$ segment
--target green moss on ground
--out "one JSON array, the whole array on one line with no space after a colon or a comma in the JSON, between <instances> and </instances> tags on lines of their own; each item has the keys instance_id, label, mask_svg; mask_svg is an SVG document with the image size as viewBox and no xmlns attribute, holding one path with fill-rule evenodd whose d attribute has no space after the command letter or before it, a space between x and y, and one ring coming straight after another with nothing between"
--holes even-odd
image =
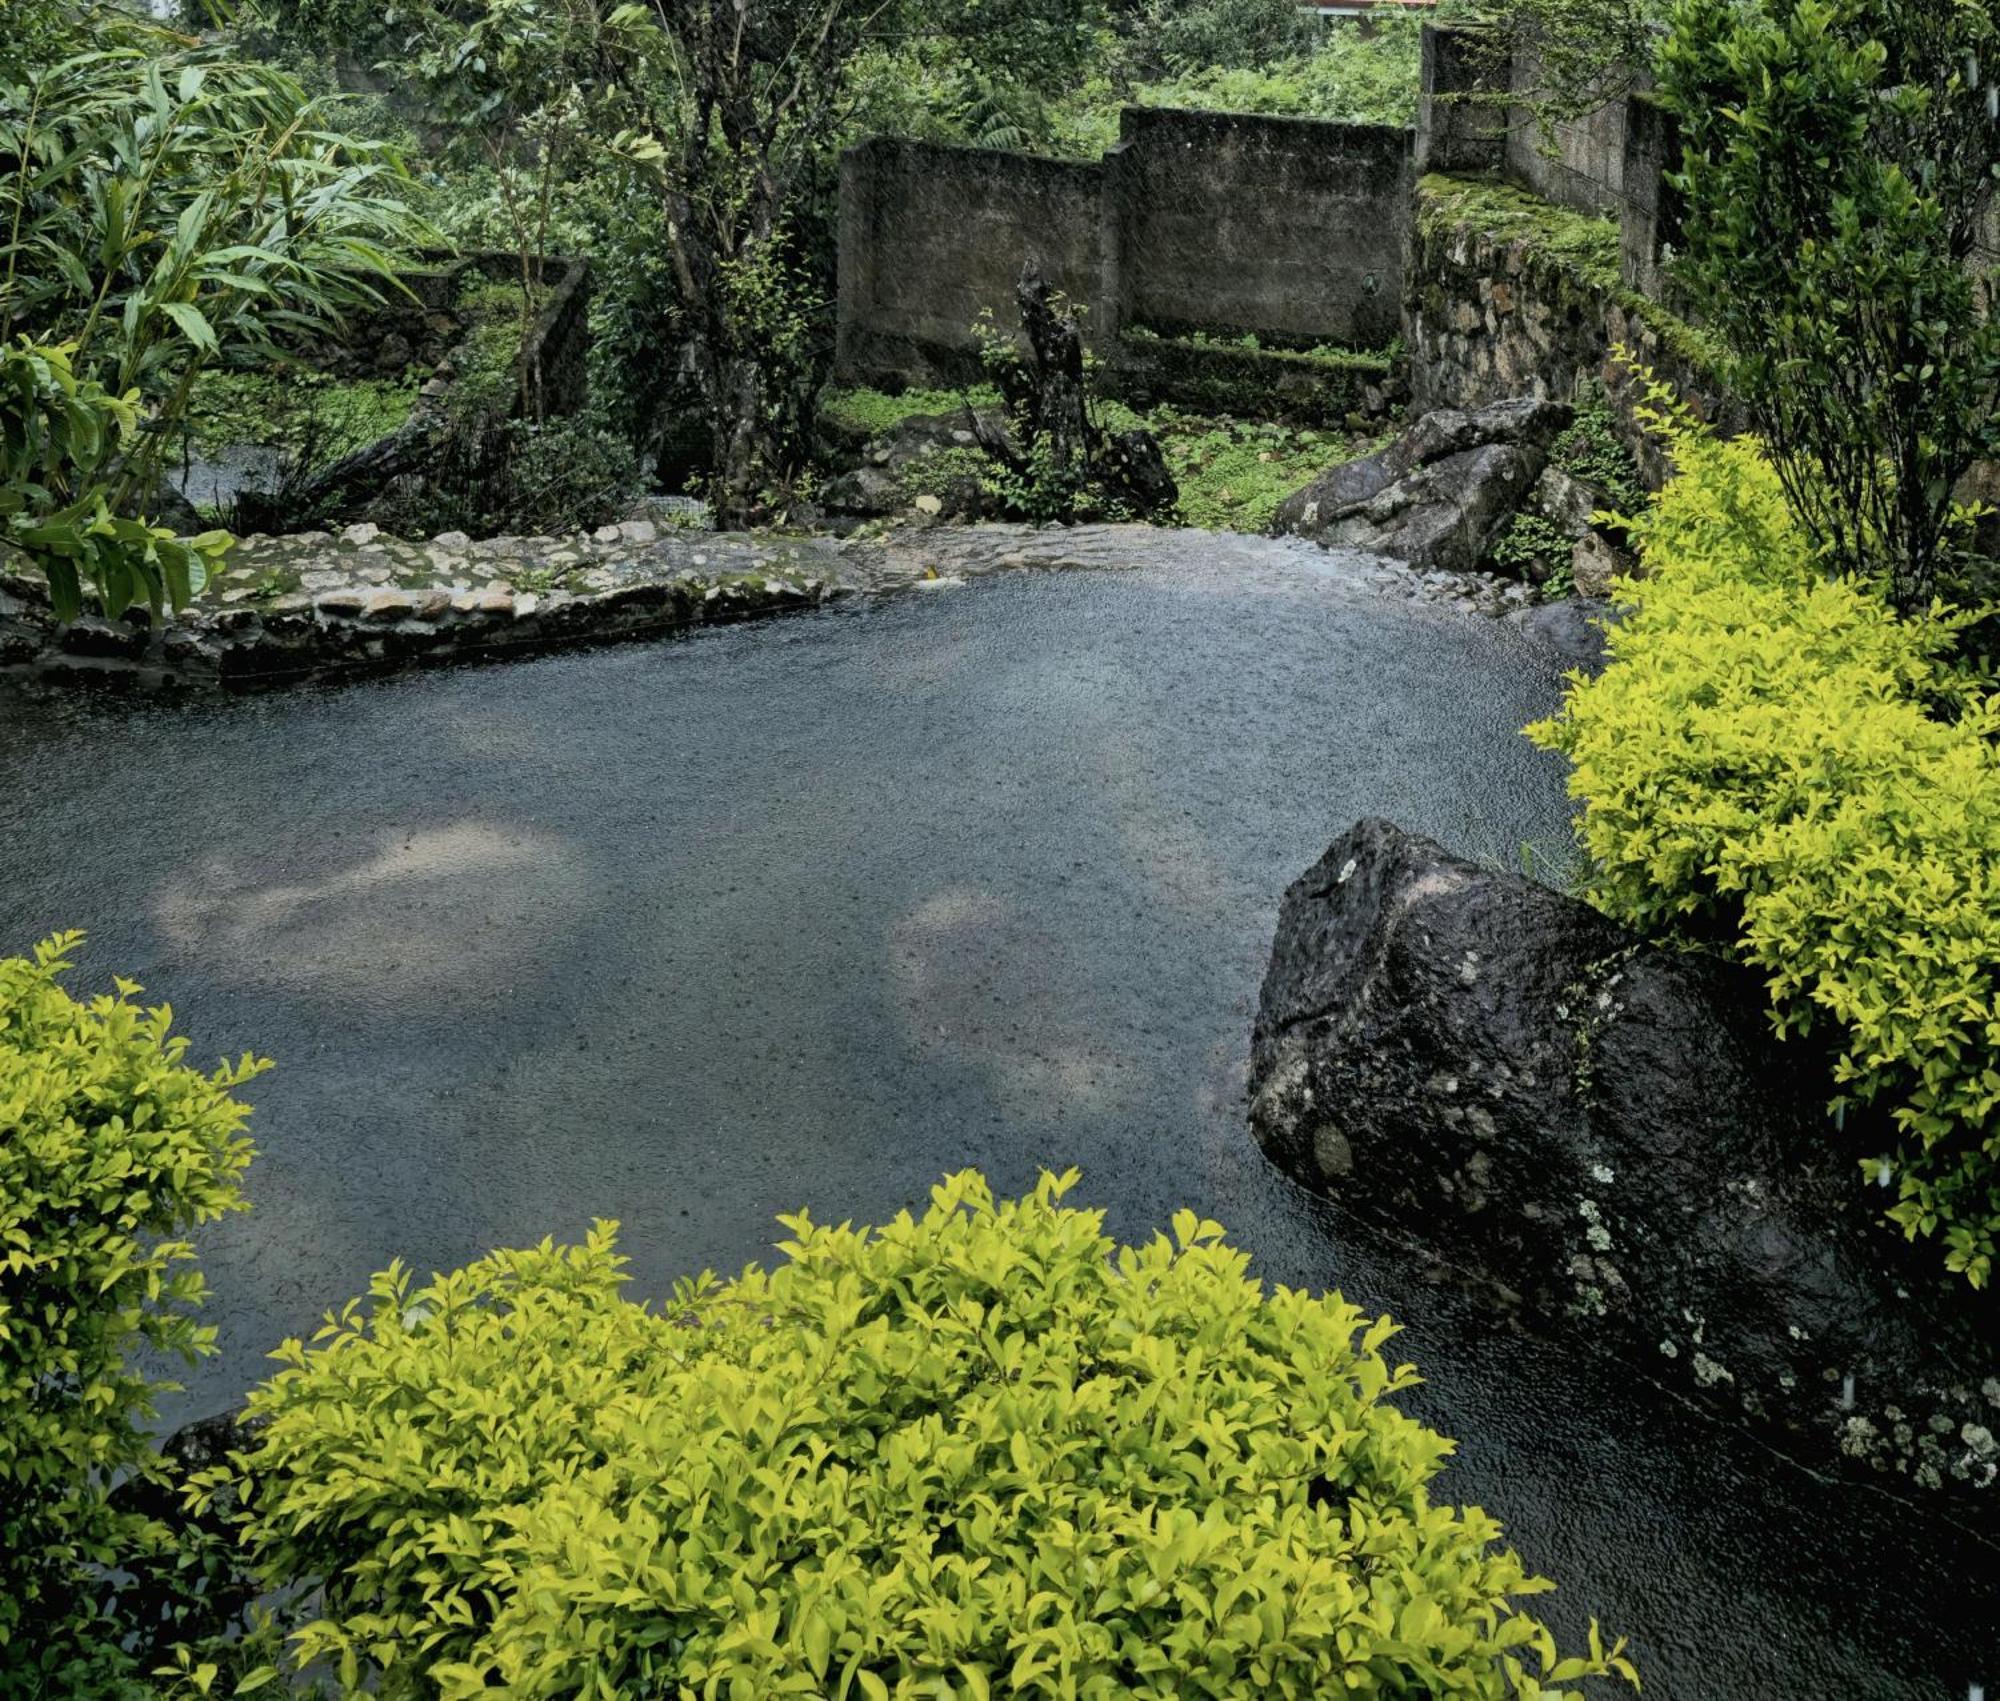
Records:
<instances>
[{"instance_id":1,"label":"green moss on ground","mask_svg":"<svg viewBox=\"0 0 2000 1701\"><path fill-rule=\"evenodd\" d=\"M1280 501L1327 468L1371 450L1382 438L1160 406L1143 412L1113 400L1096 406L1097 423L1113 433L1142 427L1154 433L1180 491L1180 509L1184 523L1205 529L1258 533L1267 530ZM967 391L912 391L896 396L864 389L829 392L822 410L843 423L879 436L909 418L954 412L969 399L980 406L998 401L991 389ZM995 491L992 463L974 446L940 449L909 464L900 477L907 496L945 495L956 481L970 476Z\"/></svg>"},{"instance_id":2,"label":"green moss on ground","mask_svg":"<svg viewBox=\"0 0 2000 1701\"><path fill-rule=\"evenodd\" d=\"M1180 511L1186 523L1203 529L1258 533L1268 530L1279 502L1326 469L1369 451L1379 439L1338 431L1298 428L1278 423L1196 414L1163 406L1136 420L1159 438L1164 458L1180 489Z\"/></svg>"},{"instance_id":3,"label":"green moss on ground","mask_svg":"<svg viewBox=\"0 0 2000 1701\"><path fill-rule=\"evenodd\" d=\"M1164 335L1144 326L1131 326L1123 333L1129 340L1175 348L1213 349L1246 354L1335 371L1385 375L1391 371L1400 352L1399 344L1385 349L1355 349L1329 343L1290 345L1275 343L1253 332L1232 336L1197 330L1183 335Z\"/></svg>"},{"instance_id":4,"label":"green moss on ground","mask_svg":"<svg viewBox=\"0 0 2000 1701\"><path fill-rule=\"evenodd\" d=\"M966 405L989 406L999 405L999 393L989 385L979 385L966 390L908 390L896 395L873 389L832 389L822 397L820 412L828 421L873 436L887 432L908 419L956 412Z\"/></svg>"},{"instance_id":5,"label":"green moss on ground","mask_svg":"<svg viewBox=\"0 0 2000 1701\"><path fill-rule=\"evenodd\" d=\"M1619 440L1601 385L1594 382L1578 403L1574 423L1552 444L1550 464L1603 492L1610 514L1631 517L1644 505L1644 491L1637 465L1629 449ZM1535 562L1552 569L1540 588L1548 601L1575 594L1569 568L1575 539L1544 516L1522 511L1510 517L1492 547L1491 559L1502 570L1528 578Z\"/></svg>"},{"instance_id":6,"label":"green moss on ground","mask_svg":"<svg viewBox=\"0 0 2000 1701\"><path fill-rule=\"evenodd\" d=\"M192 446L197 453L214 455L236 444L292 448L311 437L356 447L392 433L409 418L420 388L416 377L342 380L302 366L251 371L211 368L195 379L187 420Z\"/></svg>"},{"instance_id":7,"label":"green moss on ground","mask_svg":"<svg viewBox=\"0 0 2000 1701\"><path fill-rule=\"evenodd\" d=\"M531 324L534 307L519 282L481 281L462 290L458 306L467 327L453 353L452 387L445 400L446 411L455 424L468 424L509 409L520 380L518 371L524 328Z\"/></svg>"}]
</instances>

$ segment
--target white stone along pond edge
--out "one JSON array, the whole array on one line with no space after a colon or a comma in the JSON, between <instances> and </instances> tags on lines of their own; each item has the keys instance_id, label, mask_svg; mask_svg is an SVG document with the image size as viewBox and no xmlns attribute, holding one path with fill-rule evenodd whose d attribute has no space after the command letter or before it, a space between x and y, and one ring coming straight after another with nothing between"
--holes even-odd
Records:
<instances>
[{"instance_id":1,"label":"white stone along pond edge","mask_svg":"<svg viewBox=\"0 0 2000 1701\"><path fill-rule=\"evenodd\" d=\"M710 533L634 520L567 537L499 537L479 541L451 532L422 543L399 540L364 522L342 531L242 539L191 607L157 625L143 607L120 617L55 621L40 583L0 560L0 674L60 685L242 689L664 634L814 606L839 597L952 587L971 578L1014 570L1248 567L1307 561L1324 571L1331 558L1315 546L1296 541L1142 526L915 526L868 539L780 533ZM1533 599L1526 587L1482 576L1416 570L1386 557L1340 556L1340 576L1356 586L1495 615L1521 610Z\"/></svg>"}]
</instances>

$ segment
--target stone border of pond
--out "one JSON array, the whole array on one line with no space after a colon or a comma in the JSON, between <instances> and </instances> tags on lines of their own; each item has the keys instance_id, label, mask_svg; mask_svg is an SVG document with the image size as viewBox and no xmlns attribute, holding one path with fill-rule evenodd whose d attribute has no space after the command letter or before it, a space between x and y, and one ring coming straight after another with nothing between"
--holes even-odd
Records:
<instances>
[{"instance_id":1,"label":"stone border of pond","mask_svg":"<svg viewBox=\"0 0 2000 1701\"><path fill-rule=\"evenodd\" d=\"M641 519L566 537L501 537L477 541L453 532L419 543L390 537L368 522L341 531L246 538L187 610L157 622L143 606L114 619L54 620L42 584L0 565L0 679L117 689L243 690L660 636L813 607L841 597L948 589L974 578L1010 571L1127 570L1148 565L1253 568L1287 556L1356 588L1497 616L1526 612L1526 589L1481 575L1417 570L1385 557L1333 556L1308 542L1142 526L914 526L872 537L703 532Z\"/></svg>"}]
</instances>

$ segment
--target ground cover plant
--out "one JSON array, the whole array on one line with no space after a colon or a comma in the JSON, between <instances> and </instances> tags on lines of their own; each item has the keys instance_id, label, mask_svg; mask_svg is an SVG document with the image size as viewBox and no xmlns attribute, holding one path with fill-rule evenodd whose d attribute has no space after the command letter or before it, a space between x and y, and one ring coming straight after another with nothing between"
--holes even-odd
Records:
<instances>
[{"instance_id":1,"label":"ground cover plant","mask_svg":"<svg viewBox=\"0 0 2000 1701\"><path fill-rule=\"evenodd\" d=\"M1836 1110L1877 1105L1893 1111L1895 1149L1854 1148L1858 1183L1892 1185L1887 1214L1912 1237L1935 1237L1947 1266L1983 1288L2000 1249L2000 728L2000 695L1952 659L1955 639L1972 618L1936 602L1916 617L1898 616L1869 585L1828 574L1778 472L1757 440L1716 441L1661 397L1652 421L1665 435L1679 472L1633 527L1648 577L1622 587L1623 617L1607 632L1612 664L1596 680L1575 679L1559 716L1529 731L1570 758L1595 901L1623 921L1721 947L1764 973L1780 1032L1831 1030L1839 1039Z\"/></svg>"},{"instance_id":2,"label":"ground cover plant","mask_svg":"<svg viewBox=\"0 0 2000 1701\"><path fill-rule=\"evenodd\" d=\"M415 377L396 379L368 378L344 379L288 364L265 370L206 369L197 379L188 407L187 424L192 448L210 455L240 442L280 447L300 436L307 416L322 407L335 415L337 438L351 448L389 434L406 421L418 395Z\"/></svg>"},{"instance_id":3,"label":"ground cover plant","mask_svg":"<svg viewBox=\"0 0 2000 1701\"><path fill-rule=\"evenodd\" d=\"M1429 1488L1452 1446L1394 1406L1415 1372L1383 1355L1394 1328L1338 1298L1262 1287L1216 1225L1182 1212L1168 1237L1116 1248L1096 1214L1063 1203L1075 1177L1045 1177L1027 1198L1000 1201L969 1171L934 1188L929 1208L865 1230L790 1217L778 1267L686 1281L657 1309L627 1300L611 1224L576 1246L500 1253L419 1287L400 1266L387 1270L253 1397L249 1537L270 1579L324 1579L317 1615L297 1630L290 1653L384 1694L561 1696L663 1690L689 1695L1038 1696L1574 1695L1590 1675L1631 1676L1616 1646L1565 1658L1522 1602L1539 1589L1481 1511L1433 1502Z\"/></svg>"},{"instance_id":4,"label":"ground cover plant","mask_svg":"<svg viewBox=\"0 0 2000 1701\"><path fill-rule=\"evenodd\" d=\"M1644 496L1632 452L1618 439L1602 385L1594 381L1577 402L1574 422L1552 444L1548 464L1598 492L1607 525L1617 526L1617 517L1636 511ZM1570 577L1573 539L1568 531L1543 515L1520 510L1510 518L1492 546L1492 562L1503 570L1526 575L1540 584L1545 596L1560 597L1575 590Z\"/></svg>"}]
</instances>

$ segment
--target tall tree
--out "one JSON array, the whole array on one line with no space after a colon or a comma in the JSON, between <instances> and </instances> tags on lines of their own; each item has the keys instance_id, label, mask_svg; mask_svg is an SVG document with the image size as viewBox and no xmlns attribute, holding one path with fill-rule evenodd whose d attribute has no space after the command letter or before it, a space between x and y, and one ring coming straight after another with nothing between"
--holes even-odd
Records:
<instances>
[{"instance_id":1,"label":"tall tree","mask_svg":"<svg viewBox=\"0 0 2000 1701\"><path fill-rule=\"evenodd\" d=\"M694 0L635 0L608 16L612 63L633 117L613 148L655 183L666 204L668 241L684 320L686 362L708 418L713 444L713 490L719 515L732 524L757 515L763 488L802 457L810 417L818 318L813 268L799 238L814 195L825 191L850 95L848 72L860 50L873 41L927 31L952 34L982 61L1020 78L1060 78L1080 68L1094 50L1098 7L1065 0Z\"/></svg>"}]
</instances>

